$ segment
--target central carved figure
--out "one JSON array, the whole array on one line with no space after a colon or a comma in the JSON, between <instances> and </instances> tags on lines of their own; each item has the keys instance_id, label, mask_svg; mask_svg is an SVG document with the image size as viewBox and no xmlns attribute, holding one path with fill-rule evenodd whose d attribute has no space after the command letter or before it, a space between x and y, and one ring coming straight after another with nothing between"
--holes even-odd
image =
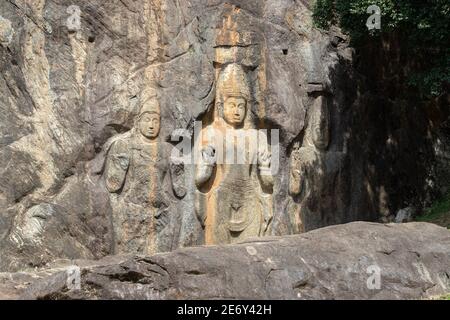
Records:
<instances>
[{"instance_id":1,"label":"central carved figure","mask_svg":"<svg viewBox=\"0 0 450 320\"><path fill-rule=\"evenodd\" d=\"M196 168L195 181L198 188L196 195L196 212L205 230L205 244L222 244L233 243L249 237L263 236L268 231L272 217L272 195L273 177L271 173L271 157L266 135L261 131L257 131L250 117L249 107L250 99L250 90L245 72L239 64L228 64L219 75L216 90L216 112L213 122L203 129L197 143L198 149L201 154Z\"/></svg>"}]
</instances>

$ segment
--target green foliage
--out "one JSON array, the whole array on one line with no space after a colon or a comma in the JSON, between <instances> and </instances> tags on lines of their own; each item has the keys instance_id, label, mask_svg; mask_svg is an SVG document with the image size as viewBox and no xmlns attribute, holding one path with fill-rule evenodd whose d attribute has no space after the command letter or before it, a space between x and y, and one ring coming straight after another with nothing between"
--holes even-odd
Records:
<instances>
[{"instance_id":1,"label":"green foliage","mask_svg":"<svg viewBox=\"0 0 450 320\"><path fill-rule=\"evenodd\" d=\"M425 300L450 300L450 293L442 295L440 295L431 297Z\"/></svg>"},{"instance_id":2,"label":"green foliage","mask_svg":"<svg viewBox=\"0 0 450 320\"><path fill-rule=\"evenodd\" d=\"M418 72L411 75L408 83L412 86L419 88L427 95L432 96L438 96L444 92L444 88L443 90L442 85L444 83L450 84L450 54L447 52L447 59L440 64L436 66L432 67L428 70L423 72Z\"/></svg>"},{"instance_id":3,"label":"green foliage","mask_svg":"<svg viewBox=\"0 0 450 320\"><path fill-rule=\"evenodd\" d=\"M403 44L410 54L420 59L426 60L426 67L411 73L409 84L417 87L428 95L436 96L444 92L443 83L450 83L450 1L446 0L316 0L314 7L313 17L316 26L322 29L327 29L332 24L338 24L342 30L351 36L352 41L355 46L360 46L369 41L380 40L382 35L395 33L402 36ZM366 12L367 8L374 4L381 8L381 30L367 30L366 22L370 14Z\"/></svg>"},{"instance_id":4,"label":"green foliage","mask_svg":"<svg viewBox=\"0 0 450 320\"><path fill-rule=\"evenodd\" d=\"M427 210L424 214L416 218L417 221L434 223L450 229L450 193L432 205L433 206Z\"/></svg>"},{"instance_id":5,"label":"green foliage","mask_svg":"<svg viewBox=\"0 0 450 320\"><path fill-rule=\"evenodd\" d=\"M314 6L313 16L314 22L316 26L322 29L328 29L332 24L336 23L335 19L334 8L334 0L317 0Z\"/></svg>"}]
</instances>

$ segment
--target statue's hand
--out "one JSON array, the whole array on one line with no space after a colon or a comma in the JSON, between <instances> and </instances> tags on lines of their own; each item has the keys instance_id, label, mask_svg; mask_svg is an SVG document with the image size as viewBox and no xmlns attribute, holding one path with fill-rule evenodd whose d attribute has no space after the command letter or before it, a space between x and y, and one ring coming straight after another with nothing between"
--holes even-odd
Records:
<instances>
[{"instance_id":1,"label":"statue's hand","mask_svg":"<svg viewBox=\"0 0 450 320\"><path fill-rule=\"evenodd\" d=\"M156 231L159 232L163 230L168 224L169 222L169 218L168 209L166 208L159 208L155 214L154 215L155 219L155 223Z\"/></svg>"},{"instance_id":2,"label":"statue's hand","mask_svg":"<svg viewBox=\"0 0 450 320\"><path fill-rule=\"evenodd\" d=\"M173 173L178 176L183 174L184 172L184 163L182 159L170 157L170 166L172 170Z\"/></svg>"},{"instance_id":3,"label":"statue's hand","mask_svg":"<svg viewBox=\"0 0 450 320\"><path fill-rule=\"evenodd\" d=\"M296 168L291 168L291 179L297 183L300 183L304 177L306 172L306 171L304 167L305 166L301 166Z\"/></svg>"},{"instance_id":4,"label":"statue's hand","mask_svg":"<svg viewBox=\"0 0 450 320\"><path fill-rule=\"evenodd\" d=\"M294 145L293 150L291 154L292 161L295 163L299 163L301 160L300 145L297 141Z\"/></svg>"},{"instance_id":5,"label":"statue's hand","mask_svg":"<svg viewBox=\"0 0 450 320\"><path fill-rule=\"evenodd\" d=\"M216 163L216 152L214 147L210 145L203 147L202 151L202 156L203 160L206 164L213 165Z\"/></svg>"},{"instance_id":6,"label":"statue's hand","mask_svg":"<svg viewBox=\"0 0 450 320\"><path fill-rule=\"evenodd\" d=\"M171 173L171 177L173 190L176 196L180 198L184 197L186 194L185 180L184 177L185 170L183 161L180 159L171 159L170 167Z\"/></svg>"},{"instance_id":7,"label":"statue's hand","mask_svg":"<svg viewBox=\"0 0 450 320\"><path fill-rule=\"evenodd\" d=\"M258 153L258 160L259 166L260 168L269 169L271 164L271 155L270 151L266 150L260 150Z\"/></svg>"},{"instance_id":8,"label":"statue's hand","mask_svg":"<svg viewBox=\"0 0 450 320\"><path fill-rule=\"evenodd\" d=\"M130 160L128 154L124 153L119 153L121 154L116 154L114 157L115 162L119 165L122 170L127 170L129 165Z\"/></svg>"},{"instance_id":9,"label":"statue's hand","mask_svg":"<svg viewBox=\"0 0 450 320\"><path fill-rule=\"evenodd\" d=\"M179 157L177 157L171 156L170 159L170 163L174 165L175 166L185 165L184 164L183 159Z\"/></svg>"},{"instance_id":10,"label":"statue's hand","mask_svg":"<svg viewBox=\"0 0 450 320\"><path fill-rule=\"evenodd\" d=\"M301 171L297 169L293 168L292 170L291 168L291 174L293 179L299 180L301 177Z\"/></svg>"},{"instance_id":11,"label":"statue's hand","mask_svg":"<svg viewBox=\"0 0 450 320\"><path fill-rule=\"evenodd\" d=\"M305 170L304 166L302 162L302 156L300 151L301 147L299 142L296 142L293 147L293 149L291 153L291 160L290 164L291 168L291 172L292 178L299 180L304 174Z\"/></svg>"},{"instance_id":12,"label":"statue's hand","mask_svg":"<svg viewBox=\"0 0 450 320\"><path fill-rule=\"evenodd\" d=\"M126 144L122 141L119 140L114 143L109 151L105 169L105 180L106 186L109 192L114 193L118 192L124 184L125 179L130 163L130 156L129 156Z\"/></svg>"}]
</instances>

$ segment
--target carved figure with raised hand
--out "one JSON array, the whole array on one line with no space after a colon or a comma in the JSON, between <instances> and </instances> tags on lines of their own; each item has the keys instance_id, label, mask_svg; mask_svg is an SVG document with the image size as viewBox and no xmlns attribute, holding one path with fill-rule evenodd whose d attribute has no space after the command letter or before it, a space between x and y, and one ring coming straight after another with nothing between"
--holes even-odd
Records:
<instances>
[{"instance_id":1,"label":"carved figure with raised hand","mask_svg":"<svg viewBox=\"0 0 450 320\"><path fill-rule=\"evenodd\" d=\"M196 167L195 183L198 189L196 196L196 212L204 227L206 244L220 244L233 243L253 236L262 236L268 232L272 217L272 195L273 177L271 171L271 157L266 133L257 132L250 118L249 106L250 100L250 89L246 75L242 67L236 64L228 64L219 75L216 90L216 113L213 122L202 130L198 145L200 152L199 162Z\"/></svg>"}]
</instances>

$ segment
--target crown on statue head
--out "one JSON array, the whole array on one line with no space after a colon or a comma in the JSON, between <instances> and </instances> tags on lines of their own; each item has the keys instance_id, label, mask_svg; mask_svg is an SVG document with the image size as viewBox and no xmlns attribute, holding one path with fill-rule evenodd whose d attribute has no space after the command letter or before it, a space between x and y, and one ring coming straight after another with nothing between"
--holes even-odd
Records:
<instances>
[{"instance_id":1,"label":"crown on statue head","mask_svg":"<svg viewBox=\"0 0 450 320\"><path fill-rule=\"evenodd\" d=\"M248 81L245 72L241 66L235 63L227 65L222 71L219 76L218 82L216 88L218 96L222 98L222 101L229 97L240 97L244 98L248 101L250 98L250 91Z\"/></svg>"},{"instance_id":2,"label":"crown on statue head","mask_svg":"<svg viewBox=\"0 0 450 320\"><path fill-rule=\"evenodd\" d=\"M139 113L139 117L140 117L146 113L153 113L159 115L160 115L160 109L159 102L155 99L149 99L143 102Z\"/></svg>"}]
</instances>

